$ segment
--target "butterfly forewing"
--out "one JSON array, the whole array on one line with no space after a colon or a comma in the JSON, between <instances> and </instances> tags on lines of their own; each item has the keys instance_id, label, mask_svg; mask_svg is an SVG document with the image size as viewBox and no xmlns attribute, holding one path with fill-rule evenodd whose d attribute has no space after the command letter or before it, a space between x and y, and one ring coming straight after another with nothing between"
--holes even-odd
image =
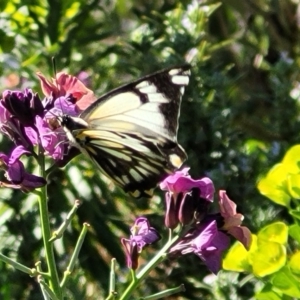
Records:
<instances>
[{"instance_id":1,"label":"butterfly forewing","mask_svg":"<svg viewBox=\"0 0 300 300\"><path fill-rule=\"evenodd\" d=\"M177 138L178 120L181 100L185 87L189 81L189 66L183 66L166 70L147 76L132 83L125 85L106 94L97 100L79 116L87 126L75 126L76 118L70 118L73 122L72 126L73 130L62 124L67 132L71 133L81 151L88 155L104 174L111 178L126 191L138 197L148 194L151 189L169 173L180 167L187 156L181 146L177 144Z\"/></svg>"}]
</instances>

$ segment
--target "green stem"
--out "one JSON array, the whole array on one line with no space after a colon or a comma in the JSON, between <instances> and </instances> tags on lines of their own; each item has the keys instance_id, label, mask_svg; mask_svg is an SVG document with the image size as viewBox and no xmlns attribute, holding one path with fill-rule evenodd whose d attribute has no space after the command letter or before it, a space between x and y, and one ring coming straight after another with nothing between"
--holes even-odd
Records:
<instances>
[{"instance_id":1,"label":"green stem","mask_svg":"<svg viewBox=\"0 0 300 300\"><path fill-rule=\"evenodd\" d=\"M132 293L141 282L148 273L158 265L165 258L167 250L179 239L181 235L176 235L173 239L169 240L164 246L147 264L135 277L125 291L119 300L125 300L129 299L129 298Z\"/></svg>"},{"instance_id":2,"label":"green stem","mask_svg":"<svg viewBox=\"0 0 300 300\"><path fill-rule=\"evenodd\" d=\"M84 223L80 235L78 239L73 253L68 266L67 267L65 273L64 271L64 276L61 283L60 284L61 289L64 289L68 279L73 271L75 264L76 263L83 243L87 232L90 226L88 223Z\"/></svg>"},{"instance_id":3,"label":"green stem","mask_svg":"<svg viewBox=\"0 0 300 300\"><path fill-rule=\"evenodd\" d=\"M123 294L120 298L119 300L128 300L132 293L142 281L149 273L151 270L155 268L158 264L164 260L167 255L168 250L179 240L186 235L187 231L188 233L191 228L190 225L189 225L182 227L180 232L176 236L172 237L172 231L169 231L169 237L168 241L158 253L151 259L137 275L133 277L132 281Z\"/></svg>"},{"instance_id":4,"label":"green stem","mask_svg":"<svg viewBox=\"0 0 300 300\"><path fill-rule=\"evenodd\" d=\"M112 300L116 299L117 295L115 288L115 282L116 276L115 272L116 264L116 259L114 258L112 258L111 263L110 279L109 282L109 294L107 298L104 300Z\"/></svg>"},{"instance_id":5,"label":"green stem","mask_svg":"<svg viewBox=\"0 0 300 300\"><path fill-rule=\"evenodd\" d=\"M168 289L158 293L150 295L142 298L144 300L150 300L165 299L167 297L172 295L176 293L183 292L185 291L185 287L182 283L180 286L174 288Z\"/></svg>"},{"instance_id":6,"label":"green stem","mask_svg":"<svg viewBox=\"0 0 300 300\"><path fill-rule=\"evenodd\" d=\"M77 210L80 205L80 201L78 200L76 200L71 210L64 221L59 228L59 229L53 232L52 235L51 240L50 238L49 242L52 242L56 240L57 239L61 238L63 235L63 234L69 225L73 218Z\"/></svg>"},{"instance_id":7,"label":"green stem","mask_svg":"<svg viewBox=\"0 0 300 300\"><path fill-rule=\"evenodd\" d=\"M177 235L167 243L166 244L150 261L137 275L136 277L138 282L140 281L154 268L165 258L167 250L178 240L180 236L178 235Z\"/></svg>"},{"instance_id":8,"label":"green stem","mask_svg":"<svg viewBox=\"0 0 300 300\"><path fill-rule=\"evenodd\" d=\"M49 216L47 202L47 196L46 187L39 188L39 196L38 198L40 215L41 227L44 246L45 251L48 270L50 279L49 280L49 284L50 288L56 296L57 298L61 299L62 295L57 271L55 261L54 253L53 248L53 244L49 240L51 237L51 233L49 220ZM45 167L44 156L42 152L43 151L39 151L39 155L40 175L45 178Z\"/></svg>"},{"instance_id":9,"label":"green stem","mask_svg":"<svg viewBox=\"0 0 300 300\"><path fill-rule=\"evenodd\" d=\"M1 253L0 254L0 260L1 260L6 263L21 271L30 275L31 276L36 276L38 274L36 269L35 268L31 269L13 260L6 256Z\"/></svg>"},{"instance_id":10,"label":"green stem","mask_svg":"<svg viewBox=\"0 0 300 300\"><path fill-rule=\"evenodd\" d=\"M44 281L42 277L43 276L39 276L38 281L40 285L44 298L44 299L49 300L47 299L55 300L59 300L59 299L56 295Z\"/></svg>"},{"instance_id":11,"label":"green stem","mask_svg":"<svg viewBox=\"0 0 300 300\"><path fill-rule=\"evenodd\" d=\"M115 272L116 266L116 260L114 257L111 261L111 268L110 275L109 288L109 292L110 294L114 294L116 292L115 287L116 289L115 284L116 276Z\"/></svg>"}]
</instances>

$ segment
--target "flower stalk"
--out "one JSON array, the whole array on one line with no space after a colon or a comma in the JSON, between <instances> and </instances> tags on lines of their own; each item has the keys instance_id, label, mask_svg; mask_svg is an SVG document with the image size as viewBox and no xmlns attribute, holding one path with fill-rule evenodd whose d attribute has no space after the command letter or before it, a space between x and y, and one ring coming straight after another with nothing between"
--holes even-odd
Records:
<instances>
[{"instance_id":1,"label":"flower stalk","mask_svg":"<svg viewBox=\"0 0 300 300\"><path fill-rule=\"evenodd\" d=\"M38 281L40 285L41 289L43 295L45 300L59 300L62 298L58 298L56 295L46 283L41 275L38 276Z\"/></svg>"},{"instance_id":2,"label":"flower stalk","mask_svg":"<svg viewBox=\"0 0 300 300\"><path fill-rule=\"evenodd\" d=\"M111 263L110 273L109 284L109 294L106 300L111 300L116 299L117 295L115 283L116 283L116 276L115 272L116 264L116 259L114 258L112 258Z\"/></svg>"},{"instance_id":3,"label":"flower stalk","mask_svg":"<svg viewBox=\"0 0 300 300\"><path fill-rule=\"evenodd\" d=\"M53 244L49 240L51 236L49 217L47 202L47 196L46 187L41 187L39 190L39 194L38 198L40 217L42 234L45 251L47 264L49 275L49 284L50 288L58 298L61 298L62 293L60 288L58 275L56 267L54 253L53 248ZM45 178L45 164L43 150L40 146L39 151L39 156L40 176Z\"/></svg>"},{"instance_id":4,"label":"flower stalk","mask_svg":"<svg viewBox=\"0 0 300 300\"><path fill-rule=\"evenodd\" d=\"M29 268L24 265L13 260L1 253L0 254L0 260L10 265L16 269L17 269L23 272L28 274L32 277L36 276L37 274L37 270L34 268Z\"/></svg>"},{"instance_id":5,"label":"flower stalk","mask_svg":"<svg viewBox=\"0 0 300 300\"><path fill-rule=\"evenodd\" d=\"M73 253L68 266L67 267L64 273L64 276L60 284L60 288L63 289L64 289L68 279L71 274L73 270L83 243L87 232L90 226L88 223L84 223L83 226L82 230L78 239Z\"/></svg>"},{"instance_id":6,"label":"flower stalk","mask_svg":"<svg viewBox=\"0 0 300 300\"><path fill-rule=\"evenodd\" d=\"M149 273L154 268L165 259L168 249L172 247L172 246L180 237L180 235L177 235L174 237L166 243L162 249L149 261L139 273L135 275L132 281L128 287L120 298L120 300L125 300L129 299L132 293L139 285L142 281Z\"/></svg>"},{"instance_id":7,"label":"flower stalk","mask_svg":"<svg viewBox=\"0 0 300 300\"><path fill-rule=\"evenodd\" d=\"M49 242L52 242L62 237L64 232L65 231L72 220L72 219L76 213L76 212L80 205L81 204L79 200L76 200L71 210L64 221L61 225L58 230L57 230L52 233L52 237L49 240Z\"/></svg>"},{"instance_id":8,"label":"flower stalk","mask_svg":"<svg viewBox=\"0 0 300 300\"><path fill-rule=\"evenodd\" d=\"M185 287L182 283L180 286L174 288L168 289L158 293L147 296L142 298L144 300L153 300L162 299L166 297L170 296L177 293L185 291Z\"/></svg>"}]
</instances>

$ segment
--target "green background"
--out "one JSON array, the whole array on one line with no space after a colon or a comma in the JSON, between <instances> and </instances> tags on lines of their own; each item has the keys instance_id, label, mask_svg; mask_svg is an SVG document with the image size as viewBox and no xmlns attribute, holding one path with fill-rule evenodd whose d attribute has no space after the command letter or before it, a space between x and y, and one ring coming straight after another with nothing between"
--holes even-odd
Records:
<instances>
[{"instance_id":1,"label":"green background","mask_svg":"<svg viewBox=\"0 0 300 300\"><path fill-rule=\"evenodd\" d=\"M257 182L283 155L290 146L299 142L300 123L298 110L299 86L299 16L300 6L296 0L277 1L273 0L179 1L110 1L92 0L4 1L0 2L0 90L31 88L42 96L36 72L40 71L48 77L53 77L52 56L56 61L57 69L77 76L82 70L88 74L88 86L98 95L127 82L163 68L182 64L192 56L192 76L182 104L178 140L189 156L187 163L194 178L209 176L214 182L216 189L226 189L230 198L238 204L238 211L245 216L244 223L254 232L274 220L290 221L286 211L260 195L256 187ZM75 159L64 169L57 171L49 177L49 207L53 229L58 228L76 198L82 200L82 205L63 238L55 243L59 269L63 273L84 221L90 223L91 227L80 254L79 263L69 284L69 299L102 299L107 290L110 258L115 257L118 262L118 286L120 290L127 277L124 255L120 245L120 237L129 236L129 228L136 216L146 215L164 237L168 233L163 225L164 205L163 194L158 191L154 199L135 201L111 184L81 156ZM141 287L139 296L152 293L184 283L187 291L169 299L250 299L259 284L254 279L241 286L246 274L221 272L217 278L211 275L196 256L191 255L163 262ZM38 206L34 195L23 195L20 191L1 189L0 194L0 248L3 253L31 267L39 260L43 259L42 243L39 229ZM0 262L0 299L42 299L36 280ZM1 137L1 152L9 153L12 145L6 138ZM150 248L140 261L144 263L160 244ZM34 171L34 165L28 160L27 166Z\"/></svg>"}]
</instances>

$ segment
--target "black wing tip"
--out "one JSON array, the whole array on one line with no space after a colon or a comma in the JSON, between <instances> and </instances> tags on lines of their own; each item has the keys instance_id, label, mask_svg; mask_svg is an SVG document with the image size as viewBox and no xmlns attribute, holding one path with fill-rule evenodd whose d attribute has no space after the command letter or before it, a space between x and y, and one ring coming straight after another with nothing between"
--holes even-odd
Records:
<instances>
[{"instance_id":1,"label":"black wing tip","mask_svg":"<svg viewBox=\"0 0 300 300\"><path fill-rule=\"evenodd\" d=\"M177 70L176 69L180 70L184 72L185 71L189 71L191 69L191 65L187 63L183 64L174 65L170 66L153 73L149 73L151 74L145 76L143 79L157 75L167 73L173 70Z\"/></svg>"}]
</instances>

